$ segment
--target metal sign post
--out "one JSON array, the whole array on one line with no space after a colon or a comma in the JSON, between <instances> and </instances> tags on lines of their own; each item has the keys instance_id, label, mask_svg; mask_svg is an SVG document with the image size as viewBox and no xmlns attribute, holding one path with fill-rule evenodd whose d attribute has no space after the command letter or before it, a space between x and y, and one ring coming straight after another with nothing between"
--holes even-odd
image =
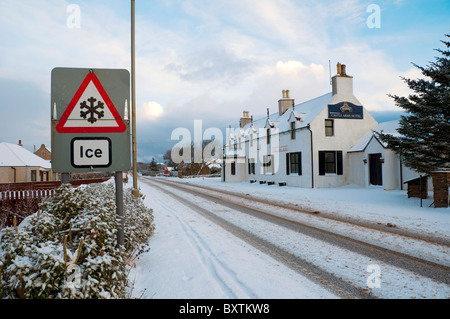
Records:
<instances>
[{"instance_id":1,"label":"metal sign post","mask_svg":"<svg viewBox=\"0 0 450 319\"><path fill-rule=\"evenodd\" d=\"M123 246L124 244L124 225L125 227L123 200L123 175L121 171L119 172L115 172L115 176L116 198L116 213L117 217L119 220L119 224L117 236L117 244Z\"/></svg>"}]
</instances>

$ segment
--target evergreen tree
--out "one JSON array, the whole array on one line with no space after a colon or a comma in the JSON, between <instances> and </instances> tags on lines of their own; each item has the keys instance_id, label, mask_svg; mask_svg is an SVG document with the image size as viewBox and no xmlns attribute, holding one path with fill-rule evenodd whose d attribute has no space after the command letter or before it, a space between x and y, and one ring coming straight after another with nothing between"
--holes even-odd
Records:
<instances>
[{"instance_id":1,"label":"evergreen tree","mask_svg":"<svg viewBox=\"0 0 450 319\"><path fill-rule=\"evenodd\" d=\"M382 133L378 134L381 140L387 143L388 148L392 149L401 156L404 163L419 172L428 173L439 168L448 168L450 163L450 42L442 41L448 50L435 49L443 56L435 57L435 61L425 68L412 63L419 69L425 78L415 80L402 78L409 88L416 92L406 97L400 97L396 95L390 95L398 106L406 111L406 115L400 118L398 132L401 136L396 136ZM450 38L449 34L445 37Z\"/></svg>"},{"instance_id":2,"label":"evergreen tree","mask_svg":"<svg viewBox=\"0 0 450 319\"><path fill-rule=\"evenodd\" d=\"M150 172L151 171L158 171L158 166L156 161L153 157L152 160L149 165Z\"/></svg>"}]
</instances>

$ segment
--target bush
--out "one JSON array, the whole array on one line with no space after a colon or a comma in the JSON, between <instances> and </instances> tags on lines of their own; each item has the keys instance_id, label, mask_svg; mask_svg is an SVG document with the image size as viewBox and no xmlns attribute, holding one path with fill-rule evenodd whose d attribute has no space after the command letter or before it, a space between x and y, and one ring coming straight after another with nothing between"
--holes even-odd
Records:
<instances>
[{"instance_id":1,"label":"bush","mask_svg":"<svg viewBox=\"0 0 450 319\"><path fill-rule=\"evenodd\" d=\"M69 185L64 185L57 189L54 196L42 202L39 211L25 219L18 228L9 227L0 232L0 298L126 298L129 284L127 262L144 250L154 230L152 210L144 206L142 197L134 198L131 193L131 189L124 190L124 207L126 243L124 247L116 247L116 234L119 223L116 217L115 192L113 183L105 183L73 188Z\"/></svg>"}]
</instances>

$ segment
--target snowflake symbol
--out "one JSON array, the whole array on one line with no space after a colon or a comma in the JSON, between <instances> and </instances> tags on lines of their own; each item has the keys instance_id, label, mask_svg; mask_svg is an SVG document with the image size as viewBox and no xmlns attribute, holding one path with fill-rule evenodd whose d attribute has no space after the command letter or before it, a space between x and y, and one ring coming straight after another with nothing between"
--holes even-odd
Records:
<instances>
[{"instance_id":1,"label":"snowflake symbol","mask_svg":"<svg viewBox=\"0 0 450 319\"><path fill-rule=\"evenodd\" d=\"M93 103L97 101L93 96L86 100L91 103L89 107L86 102L87 101L82 101L84 102L80 103L81 107L81 109L87 109L87 111L80 111L80 116L85 119L89 115L88 121L92 124L96 122L98 117L98 119L104 117L104 111L98 111L98 109L103 109L104 107L104 103L100 101L98 101L97 106ZM98 115L96 119L94 115Z\"/></svg>"}]
</instances>

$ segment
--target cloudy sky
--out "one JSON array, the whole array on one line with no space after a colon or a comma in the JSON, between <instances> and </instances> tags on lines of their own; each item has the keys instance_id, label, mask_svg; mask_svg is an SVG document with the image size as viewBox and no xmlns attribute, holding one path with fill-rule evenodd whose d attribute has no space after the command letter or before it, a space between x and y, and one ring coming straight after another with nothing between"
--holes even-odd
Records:
<instances>
[{"instance_id":1,"label":"cloudy sky","mask_svg":"<svg viewBox=\"0 0 450 319\"><path fill-rule=\"evenodd\" d=\"M420 75L411 63L426 66L439 54L434 49L443 47L441 42L450 31L450 2L446 0L342 0L136 0L136 88L138 161L150 161L153 156L160 161L164 152L179 141L170 139L175 128L187 128L193 132L194 120L202 120L202 128L237 126L244 109L256 118L264 116L268 107L274 112L284 89L289 89L297 104L331 91L329 76L329 62L334 76L337 61L347 65L347 74L354 76L354 94L379 122L399 117L400 111L386 94L407 95L408 91L399 76L415 78ZM130 45L130 0L0 0L0 142L16 143L20 140L30 150L43 144L50 146L50 78L53 67L122 68L131 70Z\"/></svg>"}]
</instances>

